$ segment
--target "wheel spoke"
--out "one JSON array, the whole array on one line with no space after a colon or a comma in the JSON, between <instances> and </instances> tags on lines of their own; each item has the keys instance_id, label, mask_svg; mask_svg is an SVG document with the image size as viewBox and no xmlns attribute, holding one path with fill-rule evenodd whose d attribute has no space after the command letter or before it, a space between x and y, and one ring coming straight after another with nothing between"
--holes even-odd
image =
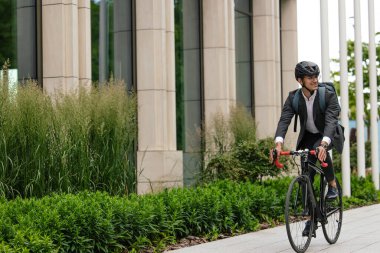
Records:
<instances>
[{"instance_id":1,"label":"wheel spoke","mask_svg":"<svg viewBox=\"0 0 380 253\"><path fill-rule=\"evenodd\" d=\"M335 243L337 241L340 234L342 223L342 216L343 210L342 199L342 195L340 186L338 180L336 180L338 188L338 192L339 192L337 199L336 199L332 201L326 201L326 199L325 198L324 204L325 220L322 224L323 232L326 240L331 244ZM327 182L324 182L325 193L327 189Z\"/></svg>"},{"instance_id":2,"label":"wheel spoke","mask_svg":"<svg viewBox=\"0 0 380 253\"><path fill-rule=\"evenodd\" d=\"M305 228L306 222L307 222L313 219L314 212L309 212L305 203L306 195L304 195L306 185L304 181L300 177L293 180L289 187L287 195L285 210L285 218L288 238L291 245L293 249L297 252L305 252L308 247L310 243L312 233L310 233L306 236L303 236L303 232Z\"/></svg>"}]
</instances>

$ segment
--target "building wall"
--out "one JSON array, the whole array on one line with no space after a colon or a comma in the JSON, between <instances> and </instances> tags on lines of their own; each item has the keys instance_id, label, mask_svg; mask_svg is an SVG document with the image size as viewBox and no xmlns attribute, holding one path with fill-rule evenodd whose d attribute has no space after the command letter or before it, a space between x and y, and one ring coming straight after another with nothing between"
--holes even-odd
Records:
<instances>
[{"instance_id":1,"label":"building wall","mask_svg":"<svg viewBox=\"0 0 380 253\"><path fill-rule=\"evenodd\" d=\"M297 32L297 0L282 0L280 6L281 14L281 18L280 22L281 26L281 66L282 84L281 105L285 102L289 92L298 88L298 84L295 79L294 73L294 69L297 63L298 59ZM295 148L300 128L298 125L296 134L293 130L294 118L290 125L284 144L289 148ZM281 108L276 109L280 110Z\"/></svg>"},{"instance_id":2,"label":"building wall","mask_svg":"<svg viewBox=\"0 0 380 253\"><path fill-rule=\"evenodd\" d=\"M115 1L118 7L114 13L115 53L120 52L114 59L122 68L114 72L128 80L136 88L138 99L138 146L137 155L138 193L144 193L172 186L183 186L184 175L191 179L191 174L184 172L184 168L191 170L185 163L193 158L200 159L199 155L201 148L200 137L185 137L184 158L182 150L177 150L176 109L176 85L175 76L176 70L175 57L174 0L138 0L125 2ZM184 115L184 131L194 132L194 125L200 126L203 122L206 128L216 113L229 114L231 106L236 106L237 100L235 26L235 0L199 0L196 6L188 7L192 15L183 19L184 23L199 18L193 25L183 24L190 32L184 32L184 61L191 64L184 65ZM290 90L297 88L293 75L293 70L297 60L296 0L252 0L252 21L252 63L249 70L253 73L251 107L257 123L259 137L273 137L284 100ZM80 85L88 86L91 80L91 35L90 0L42 0L43 87L48 94L76 91ZM186 40L186 36L192 36L199 26L198 42ZM123 24L123 16L131 12L135 18L125 17L129 24ZM194 71L194 63L198 63L201 71ZM195 76L186 73L187 68L191 68ZM199 14L195 15L192 8L199 8ZM123 50L123 41L128 41L125 46L129 49ZM290 133L288 144L294 139ZM124 5L131 9L120 10ZM191 148L192 143L196 145L195 149ZM185 6L190 3L183 0Z\"/></svg>"}]
</instances>

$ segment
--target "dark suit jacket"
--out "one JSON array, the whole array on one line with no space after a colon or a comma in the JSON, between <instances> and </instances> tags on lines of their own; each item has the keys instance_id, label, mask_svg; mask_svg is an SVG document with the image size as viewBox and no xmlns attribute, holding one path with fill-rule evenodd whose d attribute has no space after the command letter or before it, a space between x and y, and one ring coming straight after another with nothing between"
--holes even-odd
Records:
<instances>
[{"instance_id":1,"label":"dark suit jacket","mask_svg":"<svg viewBox=\"0 0 380 253\"><path fill-rule=\"evenodd\" d=\"M342 153L344 138L342 142L343 130L338 123L338 117L340 112L340 108L336 94L326 89L325 96L326 106L326 110L322 112L319 105L319 93L316 94L313 106L313 117L316 127L321 135L329 137L332 141L332 145L336 148L339 153ZM292 107L292 100L297 90L295 90L290 92L282 110L281 117L278 124L275 137L279 136L285 138L289 125L295 113ZM308 117L307 112L306 103L301 93L298 110L299 114L301 128L297 143L297 149L299 149L299 145L305 133L307 117Z\"/></svg>"}]
</instances>

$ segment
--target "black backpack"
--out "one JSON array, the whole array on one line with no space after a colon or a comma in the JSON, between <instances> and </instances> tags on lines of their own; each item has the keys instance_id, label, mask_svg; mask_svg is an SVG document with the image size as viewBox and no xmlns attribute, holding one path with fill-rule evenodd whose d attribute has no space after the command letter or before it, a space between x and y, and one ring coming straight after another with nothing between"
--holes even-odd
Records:
<instances>
[{"instance_id":1,"label":"black backpack","mask_svg":"<svg viewBox=\"0 0 380 253\"><path fill-rule=\"evenodd\" d=\"M326 109L326 103L325 96L326 90L327 88L330 92L334 92L337 97L337 94L335 88L331 82L325 82L323 83L319 83L318 85L319 101L319 105L322 112L324 112ZM298 107L299 101L301 94L301 88L299 88L296 92L293 98L292 105L292 107L295 113L294 132L298 131L297 130L297 125L298 111Z\"/></svg>"}]
</instances>

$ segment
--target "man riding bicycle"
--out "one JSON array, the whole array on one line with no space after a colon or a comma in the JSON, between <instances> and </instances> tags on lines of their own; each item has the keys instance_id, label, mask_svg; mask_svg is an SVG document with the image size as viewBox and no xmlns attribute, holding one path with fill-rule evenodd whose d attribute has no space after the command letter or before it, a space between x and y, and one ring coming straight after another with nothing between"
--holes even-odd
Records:
<instances>
[{"instance_id":1,"label":"man riding bicycle","mask_svg":"<svg viewBox=\"0 0 380 253\"><path fill-rule=\"evenodd\" d=\"M317 150L317 156L320 161L325 161L328 165L324 170L326 178L329 184L328 190L326 198L331 200L338 197L338 193L332 161L328 151L334 146L335 148L343 146L343 143L339 143L341 139L336 137L337 133L338 119L340 108L335 91L325 89L325 109L323 112L320 106L318 77L320 73L318 65L312 62L302 61L297 64L295 68L295 78L302 85L301 92L297 95L299 96L298 107L298 111L294 109L293 102L298 89L290 92L288 97L284 104L279 122L277 128L275 136L275 148L278 158L282 149L286 133L289 125L292 119L295 114L299 115L301 128L298 138L296 150L301 149ZM310 226L310 222L307 222L304 230L303 235L309 234ZM309 159L315 164L317 157L309 155ZM312 182L315 175L315 171L312 171L309 176ZM271 151L271 161L273 159Z\"/></svg>"}]
</instances>

